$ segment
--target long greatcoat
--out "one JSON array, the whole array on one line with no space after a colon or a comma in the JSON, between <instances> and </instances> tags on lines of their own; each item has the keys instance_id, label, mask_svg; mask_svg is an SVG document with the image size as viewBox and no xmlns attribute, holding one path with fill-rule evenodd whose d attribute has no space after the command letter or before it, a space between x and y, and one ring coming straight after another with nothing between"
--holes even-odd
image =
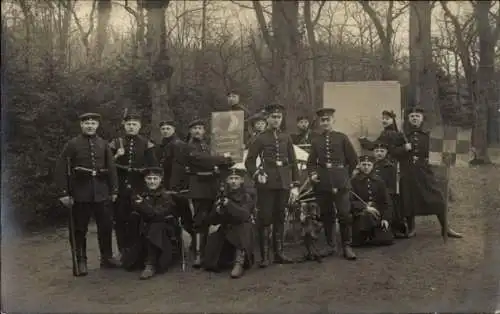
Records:
<instances>
[{"instance_id":1,"label":"long greatcoat","mask_svg":"<svg viewBox=\"0 0 500 314\"><path fill-rule=\"evenodd\" d=\"M161 190L147 191L141 194L142 202L140 202L136 199L134 202L133 222L136 227L135 232L135 240L132 246L126 250L122 257L122 263L124 268L129 270L141 267L144 261L147 243L151 244L160 250L157 266L159 270L165 270L173 264L175 258L179 256L180 249L179 236L181 231L176 216L174 203L170 195Z\"/></svg>"},{"instance_id":2,"label":"long greatcoat","mask_svg":"<svg viewBox=\"0 0 500 314\"><path fill-rule=\"evenodd\" d=\"M429 148L430 136L428 132L424 131L420 128L410 128L406 134L407 139L412 145L412 151L406 151L403 146L398 147L394 150L395 156L399 159L401 168L400 187L402 202L402 213L407 217L415 216L442 215L445 209L445 202L442 190L429 164Z\"/></svg>"},{"instance_id":3,"label":"long greatcoat","mask_svg":"<svg viewBox=\"0 0 500 314\"><path fill-rule=\"evenodd\" d=\"M245 250L245 267L249 268L253 265L254 239L254 226L252 220L252 214L255 207L255 199L244 187L234 191L230 191L225 195L229 200L228 205L222 205L218 214L214 209L208 219L211 225L220 225L219 229L215 232L209 235L205 249L204 266L205 270L217 270L232 265L236 249Z\"/></svg>"}]
</instances>

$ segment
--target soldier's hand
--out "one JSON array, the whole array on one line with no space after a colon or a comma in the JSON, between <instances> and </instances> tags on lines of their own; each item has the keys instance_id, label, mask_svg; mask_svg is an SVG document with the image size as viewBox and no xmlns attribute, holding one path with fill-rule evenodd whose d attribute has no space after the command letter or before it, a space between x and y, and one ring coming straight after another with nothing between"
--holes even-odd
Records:
<instances>
[{"instance_id":1,"label":"soldier's hand","mask_svg":"<svg viewBox=\"0 0 500 314\"><path fill-rule=\"evenodd\" d=\"M319 176L317 174L313 174L311 177L311 179L313 182L318 183L319 181Z\"/></svg>"},{"instance_id":2,"label":"soldier's hand","mask_svg":"<svg viewBox=\"0 0 500 314\"><path fill-rule=\"evenodd\" d=\"M224 206L227 205L229 203L229 199L225 197L225 199L224 197L222 203Z\"/></svg>"},{"instance_id":3,"label":"soldier's hand","mask_svg":"<svg viewBox=\"0 0 500 314\"><path fill-rule=\"evenodd\" d=\"M111 196L111 200L113 203L116 202L118 196L116 195L118 194L112 194Z\"/></svg>"},{"instance_id":4,"label":"soldier's hand","mask_svg":"<svg viewBox=\"0 0 500 314\"><path fill-rule=\"evenodd\" d=\"M118 148L118 149L115 155L118 157L121 156L125 155L125 149L123 148Z\"/></svg>"},{"instance_id":5,"label":"soldier's hand","mask_svg":"<svg viewBox=\"0 0 500 314\"><path fill-rule=\"evenodd\" d=\"M141 196L137 195L136 198L135 202L138 203L142 203L143 199Z\"/></svg>"},{"instance_id":6,"label":"soldier's hand","mask_svg":"<svg viewBox=\"0 0 500 314\"><path fill-rule=\"evenodd\" d=\"M74 202L73 198L70 196L65 196L58 199L65 207L69 208L73 206Z\"/></svg>"},{"instance_id":7,"label":"soldier's hand","mask_svg":"<svg viewBox=\"0 0 500 314\"><path fill-rule=\"evenodd\" d=\"M382 220L381 223L381 227L386 230L387 230L389 226L389 222L386 220Z\"/></svg>"},{"instance_id":8,"label":"soldier's hand","mask_svg":"<svg viewBox=\"0 0 500 314\"><path fill-rule=\"evenodd\" d=\"M214 166L214 171L215 173L219 173L220 171L219 172L219 167L218 166Z\"/></svg>"},{"instance_id":9,"label":"soldier's hand","mask_svg":"<svg viewBox=\"0 0 500 314\"><path fill-rule=\"evenodd\" d=\"M412 148L412 144L410 143L406 143L404 146L404 147L406 151L410 151Z\"/></svg>"},{"instance_id":10,"label":"soldier's hand","mask_svg":"<svg viewBox=\"0 0 500 314\"><path fill-rule=\"evenodd\" d=\"M257 174L257 179L258 183L262 184L266 184L267 182L267 176L260 174L258 176Z\"/></svg>"},{"instance_id":11,"label":"soldier's hand","mask_svg":"<svg viewBox=\"0 0 500 314\"><path fill-rule=\"evenodd\" d=\"M227 152L225 153L223 153L223 157L227 158L231 157L231 153Z\"/></svg>"},{"instance_id":12,"label":"soldier's hand","mask_svg":"<svg viewBox=\"0 0 500 314\"><path fill-rule=\"evenodd\" d=\"M296 201L298 199L299 195L299 191L298 187L293 187L290 192L290 202L292 203Z\"/></svg>"},{"instance_id":13,"label":"soldier's hand","mask_svg":"<svg viewBox=\"0 0 500 314\"><path fill-rule=\"evenodd\" d=\"M367 206L366 210L371 213L375 214L379 214L378 210L375 208L371 206Z\"/></svg>"}]
</instances>

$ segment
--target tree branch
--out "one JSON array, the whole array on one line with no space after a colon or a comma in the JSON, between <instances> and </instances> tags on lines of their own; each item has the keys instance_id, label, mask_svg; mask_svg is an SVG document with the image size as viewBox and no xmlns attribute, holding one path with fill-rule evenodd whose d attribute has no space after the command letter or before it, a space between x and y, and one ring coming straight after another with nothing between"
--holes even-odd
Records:
<instances>
[{"instance_id":1,"label":"tree branch","mask_svg":"<svg viewBox=\"0 0 500 314\"><path fill-rule=\"evenodd\" d=\"M363 8L363 9L368 15L372 21L376 29L380 39L382 43L383 42L387 41L386 33L382 24L379 17L376 12L371 6L368 1L364 0L358 0L358 4L359 2Z\"/></svg>"},{"instance_id":2,"label":"tree branch","mask_svg":"<svg viewBox=\"0 0 500 314\"><path fill-rule=\"evenodd\" d=\"M321 14L321 12L325 5L327 1L325 0L321 0L319 6L318 11L316 17L313 19L312 24L313 26L317 25L318 22Z\"/></svg>"},{"instance_id":3,"label":"tree branch","mask_svg":"<svg viewBox=\"0 0 500 314\"><path fill-rule=\"evenodd\" d=\"M252 1L259 27L261 31L261 33L264 39L270 50L273 50L273 42L268 29L267 24L265 20L264 13L262 6L259 0L254 0Z\"/></svg>"}]
</instances>

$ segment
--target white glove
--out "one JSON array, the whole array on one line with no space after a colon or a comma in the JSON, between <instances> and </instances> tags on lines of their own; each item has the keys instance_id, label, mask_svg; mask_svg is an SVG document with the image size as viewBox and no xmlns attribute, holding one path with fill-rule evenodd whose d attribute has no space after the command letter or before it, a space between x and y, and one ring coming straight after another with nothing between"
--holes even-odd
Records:
<instances>
[{"instance_id":1,"label":"white glove","mask_svg":"<svg viewBox=\"0 0 500 314\"><path fill-rule=\"evenodd\" d=\"M257 179L258 183L262 184L266 184L267 182L267 176L259 174L258 176L257 174Z\"/></svg>"},{"instance_id":2,"label":"white glove","mask_svg":"<svg viewBox=\"0 0 500 314\"><path fill-rule=\"evenodd\" d=\"M58 199L65 207L69 208L73 206L74 202L73 198L70 196L65 196Z\"/></svg>"},{"instance_id":3,"label":"white glove","mask_svg":"<svg viewBox=\"0 0 500 314\"><path fill-rule=\"evenodd\" d=\"M404 146L404 147L406 151L410 151L412 148L412 144L410 143L406 143Z\"/></svg>"},{"instance_id":4,"label":"white glove","mask_svg":"<svg viewBox=\"0 0 500 314\"><path fill-rule=\"evenodd\" d=\"M290 201L291 203L295 202L298 198L299 194L299 190L298 187L293 187L290 192Z\"/></svg>"},{"instance_id":5,"label":"white glove","mask_svg":"<svg viewBox=\"0 0 500 314\"><path fill-rule=\"evenodd\" d=\"M379 213L377 209L371 206L367 206L366 210L371 213L378 215L379 215Z\"/></svg>"},{"instance_id":6,"label":"white glove","mask_svg":"<svg viewBox=\"0 0 500 314\"><path fill-rule=\"evenodd\" d=\"M318 174L314 174L311 176L311 180L316 183L320 182L319 181L319 177Z\"/></svg>"},{"instance_id":7,"label":"white glove","mask_svg":"<svg viewBox=\"0 0 500 314\"><path fill-rule=\"evenodd\" d=\"M218 231L220 227L220 224L216 225L210 225L209 228L209 234L210 234L214 233Z\"/></svg>"},{"instance_id":8,"label":"white glove","mask_svg":"<svg viewBox=\"0 0 500 314\"><path fill-rule=\"evenodd\" d=\"M384 229L388 229L389 225L389 222L386 220L382 220L381 223L381 227Z\"/></svg>"},{"instance_id":9,"label":"white glove","mask_svg":"<svg viewBox=\"0 0 500 314\"><path fill-rule=\"evenodd\" d=\"M122 156L126 153L125 152L124 148L118 148L117 153L116 151L116 155L117 157Z\"/></svg>"}]
</instances>

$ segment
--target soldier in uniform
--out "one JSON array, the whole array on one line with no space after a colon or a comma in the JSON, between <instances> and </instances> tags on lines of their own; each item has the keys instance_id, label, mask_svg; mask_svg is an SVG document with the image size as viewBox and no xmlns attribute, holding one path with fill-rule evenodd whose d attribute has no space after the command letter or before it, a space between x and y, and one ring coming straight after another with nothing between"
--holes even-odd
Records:
<instances>
[{"instance_id":1,"label":"soldier in uniform","mask_svg":"<svg viewBox=\"0 0 500 314\"><path fill-rule=\"evenodd\" d=\"M377 176L373 170L374 166L374 157L365 155L360 157L359 172L352 178L351 183L352 187L351 194L351 200L353 216L353 245L389 245L393 243L393 235L391 231L389 222L392 220L392 204L385 184L381 177Z\"/></svg>"},{"instance_id":2,"label":"soldier in uniform","mask_svg":"<svg viewBox=\"0 0 500 314\"><path fill-rule=\"evenodd\" d=\"M158 165L154 149L155 145L148 139L138 134L141 128L141 118L139 114L134 112L130 112L123 118L123 124L126 136L113 139L109 144L115 160L118 174L119 184L119 194L118 199L115 205L115 230L117 243L120 253L129 245L129 240L127 228L128 223L132 210L132 201L131 197L133 193L138 193L142 191L144 187L144 181L142 171L146 168Z\"/></svg>"},{"instance_id":3,"label":"soldier in uniform","mask_svg":"<svg viewBox=\"0 0 500 314\"><path fill-rule=\"evenodd\" d=\"M220 171L232 164L231 157L215 156L211 155L210 148L205 138L205 124L201 119L196 119L189 124L190 134L190 141L188 142L187 165L187 170L189 177L189 197L194 213L194 228L195 235L193 243L195 250L195 260L192 267L199 268L202 262L202 255L208 234L208 226L206 218L213 208L220 186L219 177Z\"/></svg>"},{"instance_id":4,"label":"soldier in uniform","mask_svg":"<svg viewBox=\"0 0 500 314\"><path fill-rule=\"evenodd\" d=\"M306 116L299 116L297 119L297 126L298 132L294 134L292 134L292 140L293 144L298 146L308 152L310 151L311 139L311 135L310 122L308 117Z\"/></svg>"},{"instance_id":5,"label":"soldier in uniform","mask_svg":"<svg viewBox=\"0 0 500 314\"><path fill-rule=\"evenodd\" d=\"M163 169L159 167L151 167L144 170L144 178L146 185L146 190L133 196L133 214L138 220L136 233L137 237L133 249L127 250L123 257L123 266L127 269L133 269L134 265L143 264L144 268L140 276L141 280L149 279L159 272L165 271L174 263L174 259L179 257L180 249L180 240L181 229L178 223L177 216L173 199L161 186L163 173Z\"/></svg>"},{"instance_id":6,"label":"soldier in uniform","mask_svg":"<svg viewBox=\"0 0 500 314\"><path fill-rule=\"evenodd\" d=\"M407 237L415 237L415 216L436 215L441 226L441 233L447 232L449 237L461 239L462 235L449 228L445 231L445 216L446 204L442 192L429 164L429 153L430 137L429 133L422 128L423 124L424 112L422 108L414 107L408 111L409 129L405 132L408 143L397 147L394 151L394 155L398 157L400 161L401 168L400 189L401 187L403 213L407 218L409 231Z\"/></svg>"},{"instance_id":7,"label":"soldier in uniform","mask_svg":"<svg viewBox=\"0 0 500 314\"><path fill-rule=\"evenodd\" d=\"M76 256L77 263L74 267L74 276L87 276L87 253L86 249L87 243L86 237L90 218L93 214L97 225L99 247L101 258L100 264L102 268L108 268L119 267L119 262L113 259L112 244L112 211L109 203L115 201L118 193L118 186L116 169L112 154L107 145L106 141L96 134L100 121L100 115L95 113L87 113L80 116L80 123L82 134L70 140L64 147L56 166L56 178L60 193L60 201L67 207L72 207L72 212L70 224L70 244ZM69 179L67 171L68 167L72 171ZM68 190L68 179L70 183L71 190Z\"/></svg>"},{"instance_id":8,"label":"soldier in uniform","mask_svg":"<svg viewBox=\"0 0 500 314\"><path fill-rule=\"evenodd\" d=\"M260 112L249 118L249 119L252 129L252 133L249 138L246 145L250 145L258 136L260 134L266 130L267 124L266 117L265 113Z\"/></svg>"},{"instance_id":9,"label":"soldier in uniform","mask_svg":"<svg viewBox=\"0 0 500 314\"><path fill-rule=\"evenodd\" d=\"M182 223L184 227L191 232L193 222L187 199L181 196L182 192L187 191L188 187L188 177L186 174L186 143L179 138L176 133L176 127L175 122L171 120L159 122L160 131L162 138L161 144L157 146L157 158L161 166L164 170L163 179L163 187L167 190L175 192L172 196L176 205L176 210L182 218Z\"/></svg>"},{"instance_id":10,"label":"soldier in uniform","mask_svg":"<svg viewBox=\"0 0 500 314\"><path fill-rule=\"evenodd\" d=\"M257 195L257 220L261 260L259 267L267 267L269 263L269 234L272 233L273 248L274 254L274 262L281 264L292 262L283 253L284 224L285 212L290 196L295 199L298 195L298 167L291 137L280 130L285 108L277 103L266 106L266 111L268 115L268 129L259 135L249 147L245 165L252 177L256 181ZM259 156L262 161L261 166L257 170L256 161ZM270 230L272 224L272 232Z\"/></svg>"},{"instance_id":11,"label":"soldier in uniform","mask_svg":"<svg viewBox=\"0 0 500 314\"><path fill-rule=\"evenodd\" d=\"M334 115L335 109L329 108L318 109L316 113L320 121L320 125L323 131L312 139L311 151L307 163L307 168L316 196L318 204L320 208L327 242L332 246L336 246L332 239L334 233L335 219L335 207L338 215L344 257L349 260L355 260L356 257L351 247L352 241L352 218L349 191L351 187L349 181L353 172L357 165L357 155L351 142L345 134L333 130Z\"/></svg>"},{"instance_id":12,"label":"soldier in uniform","mask_svg":"<svg viewBox=\"0 0 500 314\"><path fill-rule=\"evenodd\" d=\"M374 174L381 178L384 182L392 204L393 213L392 215L391 228L393 231L395 236L399 238L403 237L406 230L404 219L399 206L397 191L398 178L397 177L397 166L394 160L388 159L388 145L383 142L374 142L373 151L375 161L373 169Z\"/></svg>"},{"instance_id":13,"label":"soldier in uniform","mask_svg":"<svg viewBox=\"0 0 500 314\"><path fill-rule=\"evenodd\" d=\"M217 231L209 235L205 249L204 264L205 270L212 271L218 271L228 266L232 267L231 278L238 278L242 276L245 269L250 268L254 262L253 254L254 250L253 243L254 236L253 229L253 213L255 206L255 202L253 196L248 192L244 186L244 178L246 174L246 170L232 168L226 179L226 193L217 200L214 208L208 219L209 223L217 228Z\"/></svg>"}]
</instances>

